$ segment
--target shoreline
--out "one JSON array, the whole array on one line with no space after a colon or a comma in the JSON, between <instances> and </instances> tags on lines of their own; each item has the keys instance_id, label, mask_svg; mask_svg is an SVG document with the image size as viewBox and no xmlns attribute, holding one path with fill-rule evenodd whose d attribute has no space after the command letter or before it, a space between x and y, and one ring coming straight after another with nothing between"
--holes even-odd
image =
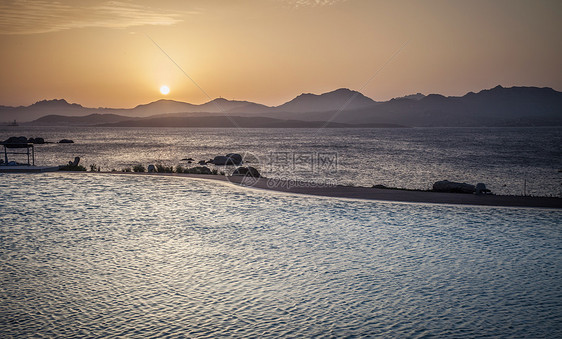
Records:
<instances>
[{"instance_id":1,"label":"shoreline","mask_svg":"<svg viewBox=\"0 0 562 339\"><path fill-rule=\"evenodd\" d=\"M207 175L203 174L130 172L84 172L89 173L135 175L168 176L212 180L227 183L231 183L239 187L260 189L270 191L294 194L338 198L413 203L444 204L478 206L547 208L558 209L562 208L562 198L550 197L515 196L499 195L480 195L457 193L449 193L426 191L419 191L395 189L386 189L335 185L330 186L301 181L291 181L268 178L261 178L257 179L240 176Z\"/></svg>"},{"instance_id":2,"label":"shoreline","mask_svg":"<svg viewBox=\"0 0 562 339\"><path fill-rule=\"evenodd\" d=\"M412 203L458 205L500 207L541 208L562 209L562 198L552 197L519 196L507 195L482 195L411 190L392 188L378 188L335 185L328 185L295 180L286 180L271 178L256 178L240 176L231 176L204 174L130 172L48 171L52 173L80 173L97 174L130 175L168 176L217 181L231 184L244 188L250 188L283 193L325 197L363 200ZM38 173L47 171L6 171L2 173Z\"/></svg>"}]
</instances>

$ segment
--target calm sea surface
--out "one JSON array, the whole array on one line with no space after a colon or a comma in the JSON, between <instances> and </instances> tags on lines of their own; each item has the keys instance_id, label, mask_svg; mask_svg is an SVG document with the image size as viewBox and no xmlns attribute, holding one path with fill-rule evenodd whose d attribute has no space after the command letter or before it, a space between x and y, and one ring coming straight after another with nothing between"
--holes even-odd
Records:
<instances>
[{"instance_id":1,"label":"calm sea surface","mask_svg":"<svg viewBox=\"0 0 562 339\"><path fill-rule=\"evenodd\" d=\"M138 164L144 165L160 163L167 166L188 165L183 159L207 160L228 153L241 153L266 176L370 187L375 184L414 189L429 189L435 181L446 180L474 183L483 182L496 194L562 196L562 128L422 128L400 129L287 129L145 128L82 128L10 127L2 126L0 130L0 141L12 136L42 137L49 141L58 141L64 138L75 140L75 144L53 144L37 146L37 163L43 165L65 164L79 155L85 168L94 163L105 171L118 170ZM227 173L232 169L218 169Z\"/></svg>"},{"instance_id":2,"label":"calm sea surface","mask_svg":"<svg viewBox=\"0 0 562 339\"><path fill-rule=\"evenodd\" d=\"M188 178L101 174L50 173L46 174L0 174L0 336L4 338L37 337L236 337L349 337L375 336L392 337L512 337L549 338L562 337L562 212L556 210L473 207L372 202L288 195L240 188L226 184Z\"/></svg>"}]
</instances>

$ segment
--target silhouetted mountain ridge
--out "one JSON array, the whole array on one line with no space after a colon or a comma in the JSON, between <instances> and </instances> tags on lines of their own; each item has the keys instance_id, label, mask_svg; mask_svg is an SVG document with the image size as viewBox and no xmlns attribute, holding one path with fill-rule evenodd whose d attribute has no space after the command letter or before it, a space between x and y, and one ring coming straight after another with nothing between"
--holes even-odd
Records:
<instances>
[{"instance_id":1,"label":"silhouetted mountain ridge","mask_svg":"<svg viewBox=\"0 0 562 339\"><path fill-rule=\"evenodd\" d=\"M264 117L248 117L224 115L206 115L208 116L156 117L142 118L122 121L114 123L101 124L100 127L203 127L226 128L374 128L400 128L405 126L390 124L351 124L320 121L287 120Z\"/></svg>"},{"instance_id":2,"label":"silhouetted mountain ridge","mask_svg":"<svg viewBox=\"0 0 562 339\"><path fill-rule=\"evenodd\" d=\"M135 115L140 116L152 115L156 113L153 112L172 113L177 113L190 111L199 106L193 104L177 101L165 99L161 99L150 103L138 105L131 110Z\"/></svg>"},{"instance_id":3,"label":"silhouetted mountain ridge","mask_svg":"<svg viewBox=\"0 0 562 339\"><path fill-rule=\"evenodd\" d=\"M400 98L394 98L397 99L407 99L418 100L422 99L426 96L421 93L417 93L415 94L407 95Z\"/></svg>"},{"instance_id":4,"label":"silhouetted mountain ridge","mask_svg":"<svg viewBox=\"0 0 562 339\"><path fill-rule=\"evenodd\" d=\"M423 95L419 93L382 102L376 102L360 93L349 89L340 89L322 94L304 93L281 105L272 107L247 101L230 100L218 98L199 105L164 99L127 109L101 108L89 108L61 99L43 100L28 106L12 107L0 106L0 122L10 122L14 120L21 122L34 120L31 124L43 125L48 124L77 125L82 124L87 125L108 123L149 117L156 118L168 118L189 117L195 115L234 115L244 117L263 117L284 120L317 121L331 121L344 124L393 124L413 126L535 126L562 125L562 93L550 88L526 87L514 87L508 88L497 86L477 93L470 92L462 96L452 96L448 97L438 94ZM69 117L83 117L83 119L66 119ZM47 114L57 116L47 118Z\"/></svg>"},{"instance_id":5,"label":"silhouetted mountain ridge","mask_svg":"<svg viewBox=\"0 0 562 339\"><path fill-rule=\"evenodd\" d=\"M377 103L359 92L343 88L334 91L318 95L309 93L303 93L292 100L282 105L275 107L277 111L286 112L299 112L304 113L309 112L332 111L336 111L342 109L348 110L362 108L370 106Z\"/></svg>"},{"instance_id":6,"label":"silhouetted mountain ridge","mask_svg":"<svg viewBox=\"0 0 562 339\"><path fill-rule=\"evenodd\" d=\"M407 124L413 126L546 126L555 125L562 126L562 93L549 88L523 87L505 88L497 85L497 87L475 93L468 93L461 97L446 97L436 94L429 95L417 101L399 100L392 100L367 110L356 110L346 113L345 118L339 117L333 121L344 121L350 123L382 122Z\"/></svg>"},{"instance_id":7,"label":"silhouetted mountain ridge","mask_svg":"<svg viewBox=\"0 0 562 339\"><path fill-rule=\"evenodd\" d=\"M69 103L64 99L54 99L50 100L42 100L35 103L30 106L31 107L64 107L71 106L76 108L80 108L84 107L80 105L75 103Z\"/></svg>"},{"instance_id":8,"label":"silhouetted mountain ridge","mask_svg":"<svg viewBox=\"0 0 562 339\"><path fill-rule=\"evenodd\" d=\"M128 120L141 119L139 118L133 118L125 116L113 114L101 114L96 113L85 116L72 116L52 115L48 115L40 118L33 121L33 126L79 126L94 125L112 123L124 121Z\"/></svg>"}]
</instances>

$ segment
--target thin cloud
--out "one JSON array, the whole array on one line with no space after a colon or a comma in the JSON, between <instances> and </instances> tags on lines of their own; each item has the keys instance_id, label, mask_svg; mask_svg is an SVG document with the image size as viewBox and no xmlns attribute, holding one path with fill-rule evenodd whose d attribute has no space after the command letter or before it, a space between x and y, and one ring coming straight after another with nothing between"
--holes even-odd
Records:
<instances>
[{"instance_id":1,"label":"thin cloud","mask_svg":"<svg viewBox=\"0 0 562 339\"><path fill-rule=\"evenodd\" d=\"M348 0L282 0L285 2L289 5L293 7L314 7L329 6L347 1Z\"/></svg>"},{"instance_id":2,"label":"thin cloud","mask_svg":"<svg viewBox=\"0 0 562 339\"><path fill-rule=\"evenodd\" d=\"M17 0L13 1L3 1L0 5L0 34L30 34L54 32L71 29L95 27L106 28L126 28L135 26L156 25L167 26L176 24L182 21L182 17L187 14L193 14L197 12L179 12L132 4L127 2L113 1L106 1L94 6L79 6L56 2L37 0Z\"/></svg>"}]
</instances>

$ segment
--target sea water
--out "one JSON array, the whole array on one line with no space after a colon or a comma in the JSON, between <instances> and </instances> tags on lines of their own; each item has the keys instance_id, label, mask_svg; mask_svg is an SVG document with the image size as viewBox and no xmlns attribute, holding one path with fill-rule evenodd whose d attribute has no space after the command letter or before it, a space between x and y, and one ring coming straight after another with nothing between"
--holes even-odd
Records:
<instances>
[{"instance_id":1,"label":"sea water","mask_svg":"<svg viewBox=\"0 0 562 339\"><path fill-rule=\"evenodd\" d=\"M148 164L193 166L198 160L206 160L229 153L240 153L264 175L275 178L312 181L320 183L365 186L380 184L392 187L415 189L430 189L434 182L441 180L466 182L474 185L482 181L496 194L555 196L562 196L562 128L409 128L387 129L250 129L224 128L112 128L90 127L11 127L1 126L0 141L12 136L41 137L49 141L58 141L64 138L74 140L74 144L49 144L36 146L36 164L49 166L66 164L77 156L81 157L81 163L90 171L90 165L100 166L102 171L121 170L141 164L146 168ZM228 174L235 169L221 167L216 170ZM189 164L181 159L193 158L196 162Z\"/></svg>"},{"instance_id":2,"label":"sea water","mask_svg":"<svg viewBox=\"0 0 562 339\"><path fill-rule=\"evenodd\" d=\"M185 178L84 173L55 173L47 174L0 174L0 337L7 337L194 337L414 337L562 337L562 214L559 210L415 204L351 200L292 195L242 188L224 183Z\"/></svg>"}]
</instances>

